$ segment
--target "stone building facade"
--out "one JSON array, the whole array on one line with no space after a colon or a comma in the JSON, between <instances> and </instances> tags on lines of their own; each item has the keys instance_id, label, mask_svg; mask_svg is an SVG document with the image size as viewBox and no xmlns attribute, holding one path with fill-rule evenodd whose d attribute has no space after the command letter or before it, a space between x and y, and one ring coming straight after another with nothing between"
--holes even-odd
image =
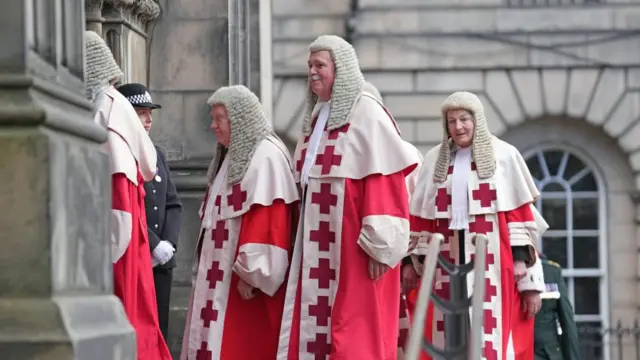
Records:
<instances>
[{"instance_id":1,"label":"stone building facade","mask_svg":"<svg viewBox=\"0 0 640 360\"><path fill-rule=\"evenodd\" d=\"M640 307L639 258L640 242L639 213L640 185L640 0L571 1L503 0L333 0L320 2L309 0L276 0L274 4L274 116L276 128L294 142L299 130L306 83L306 47L318 34L331 33L347 37L356 48L365 77L379 87L385 102L399 122L404 137L425 152L441 140L439 105L450 92L461 90L476 92L483 102L491 131L518 147L523 153L544 194L538 205L552 227L540 245L542 250L563 266L579 325L611 328L619 320L631 327ZM585 350L584 359L617 358L617 347L607 346ZM604 337L605 344L616 339Z\"/></svg>"},{"instance_id":2,"label":"stone building facade","mask_svg":"<svg viewBox=\"0 0 640 360\"><path fill-rule=\"evenodd\" d=\"M61 359L134 360L136 346L134 330L129 323L121 303L113 294L109 239L110 203L109 159L102 146L107 138L107 130L93 122L93 105L84 97L83 27L83 0L48 0L44 1L4 1L0 14L0 159L0 200L4 206L0 218L0 241L7 250L0 257L0 350L2 359Z\"/></svg>"}]
</instances>

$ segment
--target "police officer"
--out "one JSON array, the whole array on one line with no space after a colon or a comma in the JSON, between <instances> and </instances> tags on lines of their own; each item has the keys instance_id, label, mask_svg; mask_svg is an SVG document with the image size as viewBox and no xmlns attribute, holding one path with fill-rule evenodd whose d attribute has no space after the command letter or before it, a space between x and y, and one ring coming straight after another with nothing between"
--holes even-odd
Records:
<instances>
[{"instance_id":1,"label":"police officer","mask_svg":"<svg viewBox=\"0 0 640 360\"><path fill-rule=\"evenodd\" d=\"M566 286L562 277L560 265L547 259L545 255L539 254L543 268L546 290L541 294L542 306L535 319L535 328L534 332L535 344L535 360L580 360L579 346L576 326L572 306L569 300Z\"/></svg>"},{"instance_id":2,"label":"police officer","mask_svg":"<svg viewBox=\"0 0 640 360\"><path fill-rule=\"evenodd\" d=\"M167 339L169 308L172 278L172 270L176 265L174 254L177 247L179 236L182 205L175 187L170 178L170 171L163 152L156 145L157 155L157 173L154 179L144 185L146 194L145 201L149 242L151 251L158 312L160 327L165 340ZM151 129L152 121L152 110L161 108L161 106L154 103L146 87L142 84L132 83L120 86L118 90L126 97L134 108L147 132Z\"/></svg>"}]
</instances>

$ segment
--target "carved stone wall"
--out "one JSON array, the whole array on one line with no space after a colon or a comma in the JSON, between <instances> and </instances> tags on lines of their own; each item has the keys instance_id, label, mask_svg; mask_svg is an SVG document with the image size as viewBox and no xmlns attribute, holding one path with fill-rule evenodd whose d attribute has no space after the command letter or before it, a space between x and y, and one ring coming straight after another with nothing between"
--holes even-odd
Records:
<instances>
[{"instance_id":1,"label":"carved stone wall","mask_svg":"<svg viewBox=\"0 0 640 360\"><path fill-rule=\"evenodd\" d=\"M3 209L0 219L0 241L6 249L0 256L0 356L4 359L53 359L135 360L135 335L120 302L113 294L109 238L110 196L110 176L108 156L101 148L107 137L106 130L92 121L93 106L84 98L83 71L83 2L79 0L39 0L30 2L14 1L4 2L0 18L0 43L4 44L0 56L0 199Z\"/></svg>"},{"instance_id":2,"label":"carved stone wall","mask_svg":"<svg viewBox=\"0 0 640 360\"><path fill-rule=\"evenodd\" d=\"M155 26L155 20L160 16L161 8L154 0L86 0L85 5L86 28L97 32L103 36L113 53L125 76L120 82L124 83L135 82L148 84L149 41Z\"/></svg>"}]
</instances>

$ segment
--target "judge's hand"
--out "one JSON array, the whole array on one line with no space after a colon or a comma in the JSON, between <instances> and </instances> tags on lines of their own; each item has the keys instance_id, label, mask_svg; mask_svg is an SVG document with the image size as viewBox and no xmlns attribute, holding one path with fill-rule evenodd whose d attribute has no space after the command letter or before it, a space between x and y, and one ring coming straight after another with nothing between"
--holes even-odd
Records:
<instances>
[{"instance_id":1,"label":"judge's hand","mask_svg":"<svg viewBox=\"0 0 640 360\"><path fill-rule=\"evenodd\" d=\"M390 267L386 265L378 262L372 258L369 259L368 269L369 275L372 280L376 280L383 276L389 268Z\"/></svg>"},{"instance_id":2,"label":"judge's hand","mask_svg":"<svg viewBox=\"0 0 640 360\"><path fill-rule=\"evenodd\" d=\"M517 282L526 276L526 272L527 268L525 262L523 261L515 261L514 264L514 273L515 281Z\"/></svg>"},{"instance_id":3,"label":"judge's hand","mask_svg":"<svg viewBox=\"0 0 640 360\"><path fill-rule=\"evenodd\" d=\"M402 280L402 288L405 293L409 293L412 290L417 287L419 276L412 264L404 264L402 267L401 282Z\"/></svg>"},{"instance_id":4,"label":"judge's hand","mask_svg":"<svg viewBox=\"0 0 640 360\"><path fill-rule=\"evenodd\" d=\"M246 282L240 278L239 277L237 288L239 293L242 298L242 299L247 300L251 299L255 296L254 293L254 287L253 287Z\"/></svg>"},{"instance_id":5,"label":"judge's hand","mask_svg":"<svg viewBox=\"0 0 640 360\"><path fill-rule=\"evenodd\" d=\"M525 291L521 293L522 299L522 310L529 318L533 317L538 313L541 308L542 302L541 304L541 299L539 291L534 291L528 290L530 291Z\"/></svg>"}]
</instances>

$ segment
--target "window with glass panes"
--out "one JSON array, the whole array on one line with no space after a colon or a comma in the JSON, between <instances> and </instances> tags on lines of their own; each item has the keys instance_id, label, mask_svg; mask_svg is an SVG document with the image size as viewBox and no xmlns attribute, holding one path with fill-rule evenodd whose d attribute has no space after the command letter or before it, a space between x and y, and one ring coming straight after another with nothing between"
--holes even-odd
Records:
<instances>
[{"instance_id":1,"label":"window with glass panes","mask_svg":"<svg viewBox=\"0 0 640 360\"><path fill-rule=\"evenodd\" d=\"M554 149L544 149L527 154L526 159L527 165L542 195L537 201L536 206L550 226L544 235L539 249L550 259L561 265L571 301L574 307L576 321L581 332L580 336L584 360L602 359L601 339L599 333L603 325L606 296L606 281L602 258L605 254L600 236L600 192L597 180L592 170L582 161L569 151Z\"/></svg>"}]
</instances>

